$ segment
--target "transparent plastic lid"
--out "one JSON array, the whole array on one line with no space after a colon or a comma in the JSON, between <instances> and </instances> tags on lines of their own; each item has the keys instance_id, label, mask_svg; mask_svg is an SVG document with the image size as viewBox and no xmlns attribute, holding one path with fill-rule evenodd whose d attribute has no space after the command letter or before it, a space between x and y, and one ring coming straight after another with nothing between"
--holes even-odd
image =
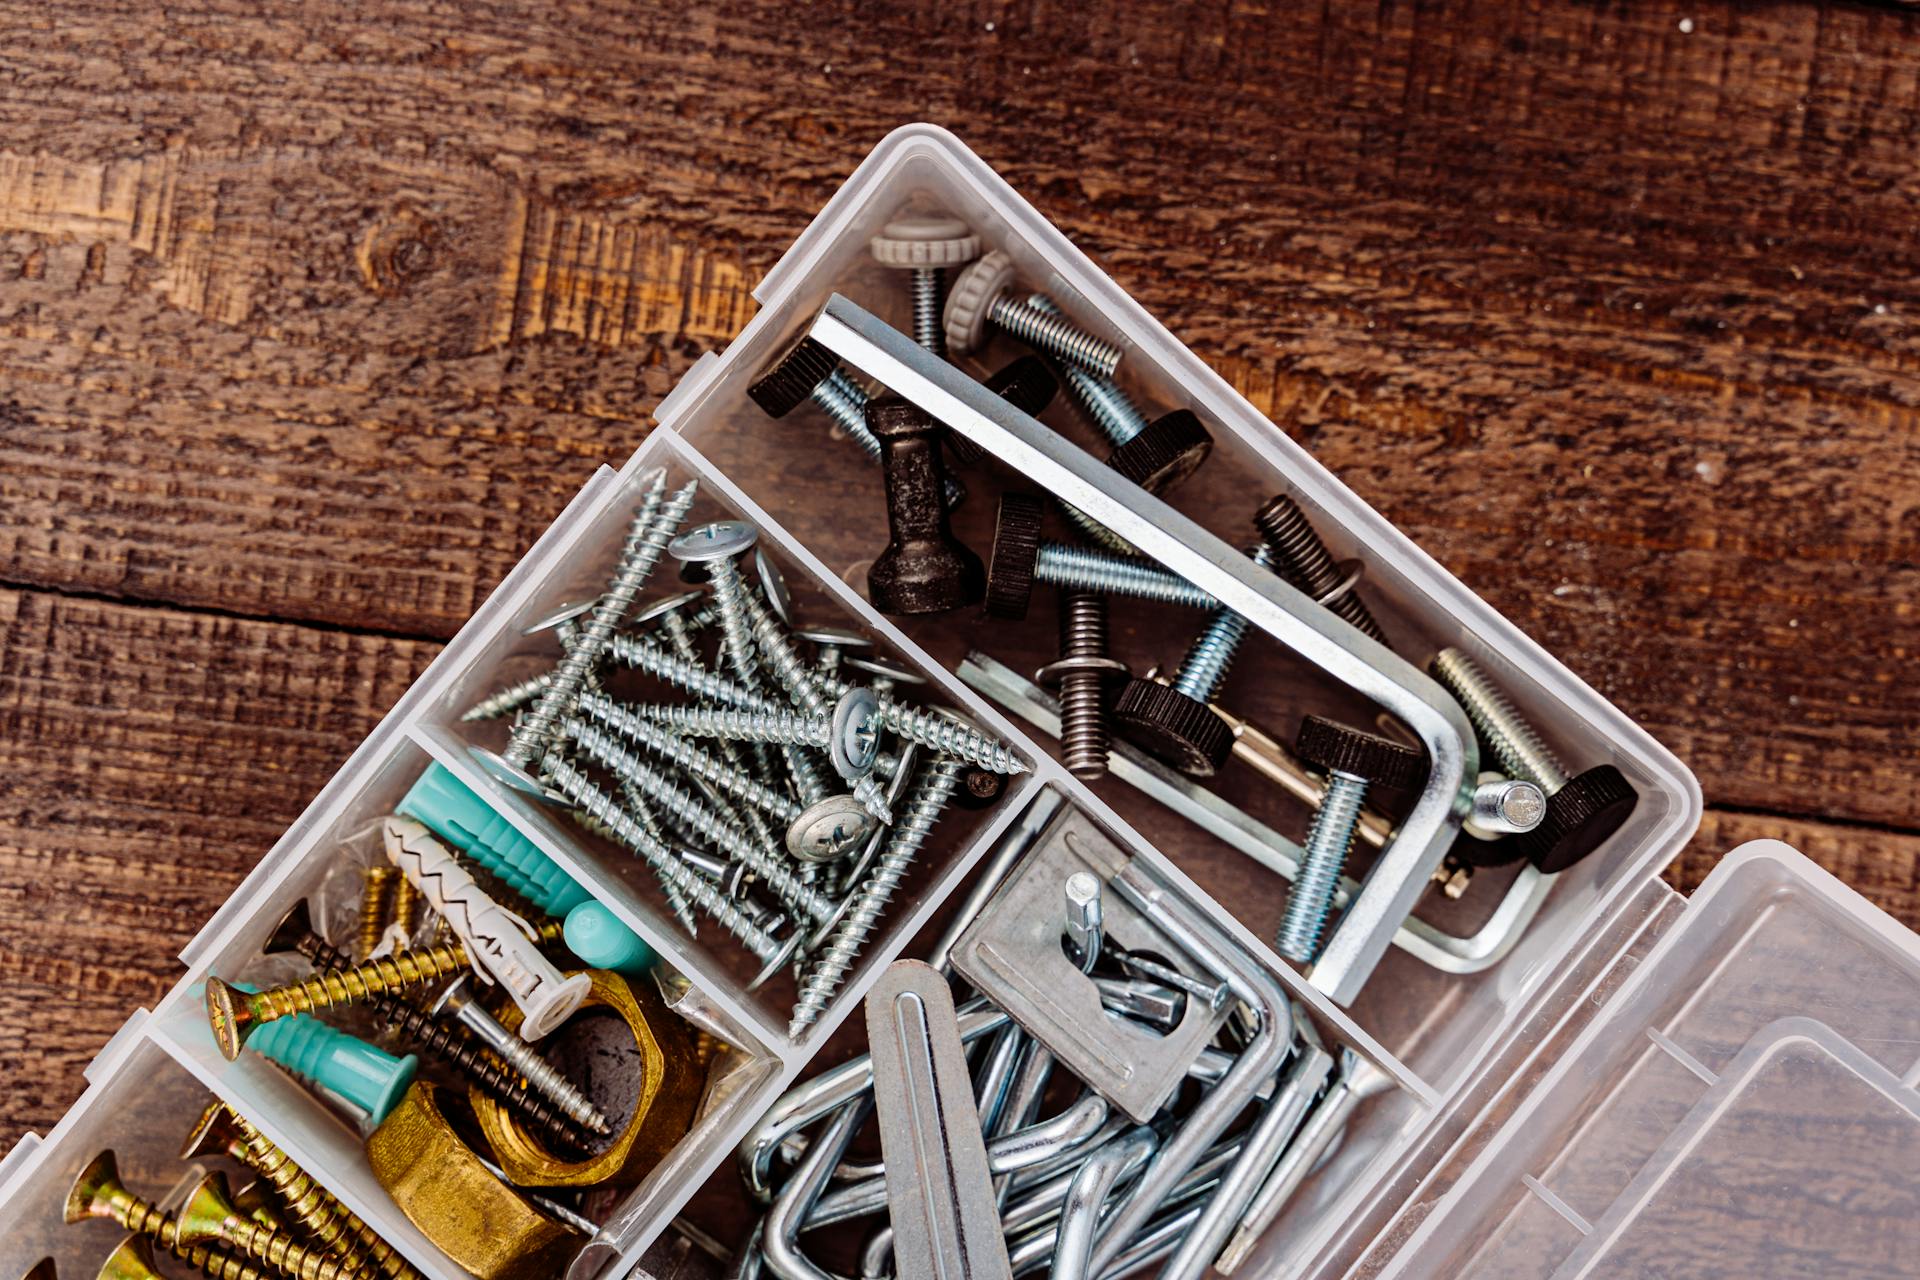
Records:
<instances>
[{"instance_id":1,"label":"transparent plastic lid","mask_svg":"<svg viewBox=\"0 0 1920 1280\"><path fill-rule=\"evenodd\" d=\"M1798 853L1775 841L1744 845L1727 856L1633 974L1475 1157L1384 1271L1396 1277L1656 1277L1692 1280L1920 1276L1920 939Z\"/></svg>"}]
</instances>

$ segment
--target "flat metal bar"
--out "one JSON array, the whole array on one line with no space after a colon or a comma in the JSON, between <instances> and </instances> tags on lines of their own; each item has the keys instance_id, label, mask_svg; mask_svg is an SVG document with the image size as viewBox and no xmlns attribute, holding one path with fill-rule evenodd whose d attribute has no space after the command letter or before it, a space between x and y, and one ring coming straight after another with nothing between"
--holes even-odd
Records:
<instances>
[{"instance_id":1,"label":"flat metal bar","mask_svg":"<svg viewBox=\"0 0 1920 1280\"><path fill-rule=\"evenodd\" d=\"M1478 750L1471 727L1456 702L1435 682L1389 649L1364 635L1173 508L1129 483L1105 465L846 298L835 293L811 326L810 335L849 364L914 404L1054 495L1089 514L1147 555L1190 581L1327 675L1375 702L1412 730L1426 748L1429 772L1416 802L1395 837L1372 866L1313 966L1308 980L1337 1004L1351 1003L1448 850L1469 802L1467 781L1478 773Z\"/></svg>"},{"instance_id":2,"label":"flat metal bar","mask_svg":"<svg viewBox=\"0 0 1920 1280\"><path fill-rule=\"evenodd\" d=\"M950 988L938 969L910 959L891 964L867 996L865 1007L897 1274L939 1280L1011 1280L1011 1270L981 1126Z\"/></svg>"}]
</instances>

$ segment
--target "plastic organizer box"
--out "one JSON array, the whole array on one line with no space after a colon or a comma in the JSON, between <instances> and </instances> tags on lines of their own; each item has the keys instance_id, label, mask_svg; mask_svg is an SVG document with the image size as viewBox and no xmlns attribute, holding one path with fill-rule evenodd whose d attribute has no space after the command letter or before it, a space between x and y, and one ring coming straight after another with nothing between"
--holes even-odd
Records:
<instances>
[{"instance_id":1,"label":"plastic organizer box","mask_svg":"<svg viewBox=\"0 0 1920 1280\"><path fill-rule=\"evenodd\" d=\"M60 1221L72 1176L100 1147L112 1145L130 1182L171 1179L181 1130L208 1090L234 1105L433 1280L464 1274L409 1223L371 1177L358 1133L256 1054L227 1063L208 1035L203 980L242 968L286 909L316 887L341 842L388 811L427 764L437 761L493 805L691 982L743 1055L735 1087L615 1209L568 1275L622 1276L704 1188L725 1187L734 1147L781 1090L810 1074L886 963L919 947L940 911L969 889L976 864L1041 791L1059 792L1270 966L1333 1046L1350 1046L1389 1078L1274 1223L1241 1274L1265 1276L1877 1276L1920 1273L1920 1012L1916 938L1784 845L1752 844L1730 854L1689 902L1658 879L1699 821L1702 798L1684 766L1380 518L1170 335L946 131L916 124L884 139L756 289L761 312L723 355L706 355L655 412L659 424L623 469L599 471L180 957L186 971L153 1011L137 1011L87 1070L88 1090L46 1138L27 1135L0 1165L0 1274L52 1254L64 1275L91 1275L113 1236ZM1287 888L1271 871L1116 781L1087 788L1058 763L1053 748L954 676L976 647L1026 671L1051 656L1049 626L1036 648L969 613L892 620L861 598L864 565L886 539L881 484L858 452L813 422L767 420L744 390L838 294L907 329L905 280L872 260L868 240L904 209L959 215L1082 325L1123 348L1119 379L1142 403L1192 408L1215 438L1213 457L1170 501L1217 538L1234 542L1265 497L1291 492L1337 556L1366 564L1365 592L1394 649L1418 666L1445 645L1471 653L1566 760L1617 766L1640 795L1631 819L1596 852L1535 892L1538 913L1517 937L1500 932L1522 871L1485 869L1458 902L1428 892L1415 912L1444 958L1390 948L1360 990L1330 998L1270 947ZM472 700L549 662L550 647L521 634L529 621L600 589L646 474L702 482L696 517L750 520L802 603L856 625L1031 763L995 808L943 821L914 880L819 1023L791 1041L782 1000L747 988L754 967L735 951L679 933L640 862L586 836L476 767L468 746L499 746L499 728L461 722ZM1368 722L1371 705L1271 643L1230 688L1235 709L1287 736L1303 711ZM999 490L1024 483L1014 467L989 466L955 519L962 540L983 547ZM1309 813L1231 769L1218 790L1299 838ZM1117 630L1183 637L1193 621L1143 608L1117 617ZM991 346L975 374L1015 352Z\"/></svg>"}]
</instances>

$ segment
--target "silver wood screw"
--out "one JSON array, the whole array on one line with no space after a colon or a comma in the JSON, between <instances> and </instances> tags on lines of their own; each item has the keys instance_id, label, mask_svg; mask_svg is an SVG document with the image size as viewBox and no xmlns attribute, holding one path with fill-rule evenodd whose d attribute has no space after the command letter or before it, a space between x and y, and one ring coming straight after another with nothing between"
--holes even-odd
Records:
<instances>
[{"instance_id":1,"label":"silver wood screw","mask_svg":"<svg viewBox=\"0 0 1920 1280\"><path fill-rule=\"evenodd\" d=\"M609 588L595 604L576 640L553 672L553 680L524 719L515 727L505 755L506 763L521 772L554 740L560 723L575 701L595 660L636 597L693 504L698 481L691 481L662 503L667 473L658 471L632 524Z\"/></svg>"},{"instance_id":2,"label":"silver wood screw","mask_svg":"<svg viewBox=\"0 0 1920 1280\"><path fill-rule=\"evenodd\" d=\"M455 1017L528 1081L528 1085L560 1107L569 1117L597 1134L606 1135L613 1131L605 1115L535 1050L507 1029L474 1000L467 986L468 976L463 974L443 990L428 1012L437 1017L449 1015Z\"/></svg>"},{"instance_id":3,"label":"silver wood screw","mask_svg":"<svg viewBox=\"0 0 1920 1280\"><path fill-rule=\"evenodd\" d=\"M899 821L894 827L870 877L862 884L841 922L826 943L815 966L808 975L789 1025L789 1036L796 1038L816 1022L844 981L859 952L957 786L965 763L950 757L935 757L925 766L904 800Z\"/></svg>"}]
</instances>

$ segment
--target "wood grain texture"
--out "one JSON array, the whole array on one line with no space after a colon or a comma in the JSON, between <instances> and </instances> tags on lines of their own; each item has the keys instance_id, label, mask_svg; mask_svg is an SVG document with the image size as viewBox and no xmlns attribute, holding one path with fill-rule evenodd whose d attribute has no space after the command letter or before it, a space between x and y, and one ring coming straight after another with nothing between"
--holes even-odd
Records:
<instances>
[{"instance_id":1,"label":"wood grain texture","mask_svg":"<svg viewBox=\"0 0 1920 1280\"><path fill-rule=\"evenodd\" d=\"M49 1123L78 1087L77 1066L167 975L173 953L599 462L624 458L674 378L752 315L751 286L876 140L911 118L947 123L1184 339L1370 501L1687 760L1718 807L1674 876L1693 884L1722 849L1759 833L1786 837L1913 924L1920 696L1905 678L1920 581L1920 408L1917 17L1869 4L1690 5L1690 34L1660 5L1070 6L1050 2L666 6L387 3L318 16L296 3L50 1L0 12L0 579L0 736L9 755L0 852L0 1025L36 1031L0 1037L0 1138Z\"/></svg>"}]
</instances>

